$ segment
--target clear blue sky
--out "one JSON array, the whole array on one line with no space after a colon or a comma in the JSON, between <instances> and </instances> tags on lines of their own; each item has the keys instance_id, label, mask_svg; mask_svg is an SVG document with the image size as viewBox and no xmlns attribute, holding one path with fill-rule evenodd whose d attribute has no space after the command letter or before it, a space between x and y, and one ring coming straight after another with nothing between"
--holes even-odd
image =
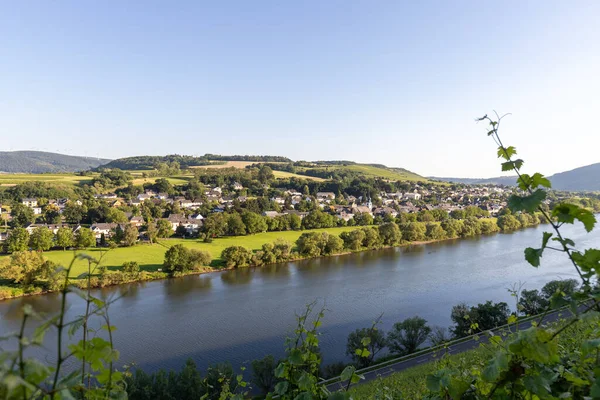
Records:
<instances>
[{"instance_id":1,"label":"clear blue sky","mask_svg":"<svg viewBox=\"0 0 600 400\"><path fill-rule=\"evenodd\" d=\"M515 145L526 161L525 168L549 174L600 161L600 141L596 121L600 107L600 1L288 1L256 1L43 1L3 2L0 6L0 150L32 149L111 158L149 154L270 154L305 160L346 159L405 167L423 175L480 177L500 175L493 142L485 136L484 126L474 124L474 118L494 110L514 113L505 123L505 142Z\"/></svg>"}]
</instances>

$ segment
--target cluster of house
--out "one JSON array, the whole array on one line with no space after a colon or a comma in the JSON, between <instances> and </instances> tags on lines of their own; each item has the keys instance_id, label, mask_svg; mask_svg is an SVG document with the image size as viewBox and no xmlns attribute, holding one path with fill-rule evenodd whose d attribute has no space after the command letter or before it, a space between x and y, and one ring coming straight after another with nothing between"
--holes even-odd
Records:
<instances>
[{"instance_id":1,"label":"cluster of house","mask_svg":"<svg viewBox=\"0 0 600 400\"><path fill-rule=\"evenodd\" d=\"M415 184L411 191L406 192L378 193L382 206L374 207L370 197L365 198L348 195L344 197L344 205L336 204L336 194L332 192L317 192L315 198L293 190L281 190L282 195L273 197L270 200L277 204L294 206L303 201L316 201L321 209L325 210L346 221L361 213L384 217L389 215L395 217L400 213L412 213L424 210L442 209L448 212L470 205L478 206L495 216L506 204L506 195L512 190L499 187L470 187L454 190L436 186L422 188ZM151 190L147 190L127 202L114 193L98 194L94 197L107 201L113 208L125 205L138 206L147 201L158 203L177 203L181 209L188 210L183 214L172 214L165 218L171 225L173 232L182 225L189 236L198 233L202 225L203 216L194 211L204 204L202 199L189 199L182 196L171 197L166 193L157 193ZM205 193L205 201L217 204L210 212L224 212L236 199L243 204L248 198L244 196L224 196L222 187L208 187ZM95 223L90 228L98 240L111 237L120 224L123 229L125 224L109 223ZM296 213L302 220L308 213L291 209L280 211L265 211L263 215L270 218ZM23 198L22 204L32 209L35 215L41 215L43 210L36 198ZM69 226L65 224L32 224L26 228L30 234L38 227L45 226L55 233L59 228ZM139 228L145 224L144 218L126 213L129 224ZM69 199L48 200L62 213ZM235 192L244 189L242 185L236 182L231 187ZM428 199L436 198L435 205L430 205ZM81 226L69 227L76 231L83 228ZM5 234L0 236L0 242L6 238ZM75 200L78 204L82 204L79 200Z\"/></svg>"}]
</instances>

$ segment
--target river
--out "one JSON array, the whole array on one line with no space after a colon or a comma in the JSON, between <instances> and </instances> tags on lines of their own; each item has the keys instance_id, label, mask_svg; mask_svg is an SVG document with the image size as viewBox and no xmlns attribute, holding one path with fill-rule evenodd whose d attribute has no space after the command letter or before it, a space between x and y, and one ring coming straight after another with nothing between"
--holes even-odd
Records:
<instances>
[{"instance_id":1,"label":"river","mask_svg":"<svg viewBox=\"0 0 600 400\"><path fill-rule=\"evenodd\" d=\"M321 345L325 364L346 359L345 348L347 334L357 328L367 327L383 312L382 329L387 330L396 322L415 315L423 317L432 325L450 326L451 307L460 302L475 304L486 300L505 301L514 309L514 301L506 289L521 281L527 289L539 288L552 279L578 278L572 266L567 263L563 254L546 250L540 268L533 268L524 260L523 251L526 246L539 247L543 231L551 227L543 225L509 234L501 234L375 251L268 266L262 268L234 270L166 280L126 285L93 291L97 295L109 298L121 296L110 308L111 322L118 328L115 334L116 347L122 352L119 365L132 362L149 371L159 368L180 368L188 357L193 358L201 368L215 362L230 361L235 367L267 354L284 355L284 338L291 333L295 322L294 313L303 311L305 304L317 300L327 308L322 329ZM18 329L23 304L32 304L36 310L54 314L60 306L58 295L50 294L0 302L0 335ZM588 234L579 226L566 226L563 231L582 249L600 245L600 230ZM70 294L68 317L83 314L83 304Z\"/></svg>"}]
</instances>

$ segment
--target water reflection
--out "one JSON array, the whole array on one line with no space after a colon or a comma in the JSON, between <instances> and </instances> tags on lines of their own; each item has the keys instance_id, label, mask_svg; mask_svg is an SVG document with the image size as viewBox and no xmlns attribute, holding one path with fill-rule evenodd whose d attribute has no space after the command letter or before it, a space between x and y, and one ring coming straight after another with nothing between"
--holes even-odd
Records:
<instances>
[{"instance_id":1,"label":"water reflection","mask_svg":"<svg viewBox=\"0 0 600 400\"><path fill-rule=\"evenodd\" d=\"M223 283L229 286L236 286L249 284L253 280L254 269L250 268L239 268L241 269L236 269L225 271L221 273L221 279Z\"/></svg>"},{"instance_id":2,"label":"water reflection","mask_svg":"<svg viewBox=\"0 0 600 400\"><path fill-rule=\"evenodd\" d=\"M204 292L209 292L212 287L212 279L205 275L193 275L179 278L168 279L164 283L164 291L167 296L176 297L184 297L190 294L198 292L200 294Z\"/></svg>"}]
</instances>

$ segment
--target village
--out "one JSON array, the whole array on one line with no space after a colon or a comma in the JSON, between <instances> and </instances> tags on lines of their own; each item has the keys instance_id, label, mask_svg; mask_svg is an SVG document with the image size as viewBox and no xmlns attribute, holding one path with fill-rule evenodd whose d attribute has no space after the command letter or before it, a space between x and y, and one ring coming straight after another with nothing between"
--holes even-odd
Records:
<instances>
[{"instance_id":1,"label":"village","mask_svg":"<svg viewBox=\"0 0 600 400\"><path fill-rule=\"evenodd\" d=\"M69 228L75 233L81 229L90 229L99 246L114 236L116 231L130 225L137 229L141 240L147 239L145 232L148 223L141 212L145 206L159 208L161 215L153 217L155 223L161 220L168 222L172 233L184 237L196 237L201 231L205 218L212 214L229 212L234 207L244 207L247 200L257 198L249 195L242 184L235 182L223 187L206 185L203 195L198 198L185 197L185 191L175 195L148 189L131 198L120 197L114 192L93 194L94 200L110 208L122 210L126 220L112 221L107 218L85 224L69 222L63 215L64 210L70 206L84 206L82 199L71 199L67 198L53 199L23 198L20 203L32 211L35 220L23 227L31 234L38 228L46 227L54 234L61 228ZM467 186L455 187L440 185L414 183L407 192L382 192L359 196L330 192L317 192L312 195L289 189L264 187L272 194L268 199L271 206L261 212L262 216L271 219L295 214L301 221L312 209L318 209L336 217L339 227L350 223L359 214L367 214L374 218L396 218L403 213L410 214L424 211L442 210L448 213L470 206L475 206L487 211L489 216L496 216L506 205L507 198L515 189L498 186ZM11 213L0 205L0 212L5 228L0 234L0 241L5 241L8 234L7 228L12 219ZM60 215L51 222L45 221L48 210L53 210Z\"/></svg>"}]
</instances>

